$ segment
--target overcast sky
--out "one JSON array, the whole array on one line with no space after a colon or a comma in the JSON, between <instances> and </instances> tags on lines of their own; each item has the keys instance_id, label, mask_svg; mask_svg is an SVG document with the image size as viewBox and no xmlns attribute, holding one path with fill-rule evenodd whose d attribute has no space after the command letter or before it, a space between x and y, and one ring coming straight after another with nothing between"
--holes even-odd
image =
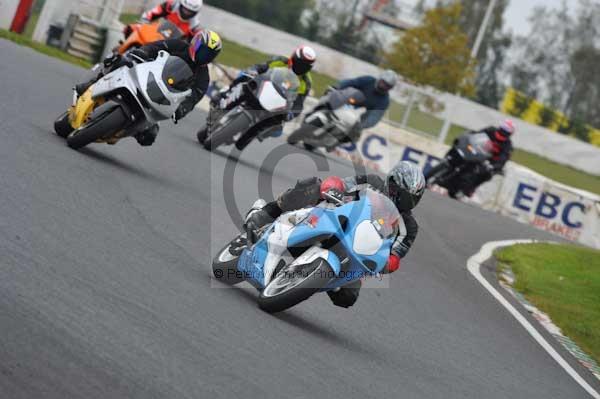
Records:
<instances>
[{"instance_id":1,"label":"overcast sky","mask_svg":"<svg viewBox=\"0 0 600 399\"><path fill-rule=\"evenodd\" d=\"M510 0L510 4L505 16L507 29L508 28L512 29L513 33L520 34L527 34L529 31L529 27L528 18L536 6L544 5L550 8L559 8L561 5L563 0ZM401 0L402 3L413 4L417 4L418 0ZM574 6L578 2L575 0L566 0L570 6ZM428 0L428 4L435 4L435 0ZM490 0L478 0L483 2L487 2Z\"/></svg>"},{"instance_id":2,"label":"overcast sky","mask_svg":"<svg viewBox=\"0 0 600 399\"><path fill-rule=\"evenodd\" d=\"M549 8L560 8L563 0L511 0L510 4L505 16L506 26L511 29L517 34L527 34L529 31L529 26L528 19L531 14L533 9L537 6L544 5ZM575 3L575 0L568 0L567 4Z\"/></svg>"}]
</instances>

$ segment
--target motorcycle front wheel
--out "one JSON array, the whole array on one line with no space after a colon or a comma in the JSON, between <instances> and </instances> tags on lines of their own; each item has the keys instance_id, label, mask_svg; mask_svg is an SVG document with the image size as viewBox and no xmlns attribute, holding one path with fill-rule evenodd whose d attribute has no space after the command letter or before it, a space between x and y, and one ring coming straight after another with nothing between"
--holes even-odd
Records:
<instances>
[{"instance_id":1,"label":"motorcycle front wheel","mask_svg":"<svg viewBox=\"0 0 600 399\"><path fill-rule=\"evenodd\" d=\"M334 274L329 264L323 259L319 258L309 264L303 265L288 265L282 268L268 285L264 289L259 295L258 302L259 308L268 313L277 313L288 309L306 300L326 286L334 276Z\"/></svg>"},{"instance_id":2,"label":"motorcycle front wheel","mask_svg":"<svg viewBox=\"0 0 600 399\"><path fill-rule=\"evenodd\" d=\"M74 130L70 123L68 119L68 112L64 112L55 120L54 125L54 129L56 134L60 137L65 138Z\"/></svg>"},{"instance_id":3,"label":"motorcycle front wheel","mask_svg":"<svg viewBox=\"0 0 600 399\"><path fill-rule=\"evenodd\" d=\"M211 151L228 142L233 140L236 134L246 131L250 126L251 122L245 113L241 112L234 116L226 125L219 127L205 139L203 144L205 149Z\"/></svg>"},{"instance_id":4,"label":"motorcycle front wheel","mask_svg":"<svg viewBox=\"0 0 600 399\"><path fill-rule=\"evenodd\" d=\"M448 162L444 160L434 167L429 170L425 175L426 182L429 185L437 184L442 176L446 173L449 166Z\"/></svg>"},{"instance_id":5,"label":"motorcycle front wheel","mask_svg":"<svg viewBox=\"0 0 600 399\"><path fill-rule=\"evenodd\" d=\"M244 238L243 236L239 236L224 248L219 251L212 264L212 269L214 277L218 281L228 285L234 285L240 283L244 280L242 273L238 270L237 266L239 259L239 255L234 255L230 250L235 243ZM240 254L243 248L239 248L238 250Z\"/></svg>"},{"instance_id":6,"label":"motorcycle front wheel","mask_svg":"<svg viewBox=\"0 0 600 399\"><path fill-rule=\"evenodd\" d=\"M205 126L198 131L197 136L198 141L200 144L204 144L205 141L208 134L208 128L209 127Z\"/></svg>"},{"instance_id":7,"label":"motorcycle front wheel","mask_svg":"<svg viewBox=\"0 0 600 399\"><path fill-rule=\"evenodd\" d=\"M75 149L80 149L104 137L112 135L121 129L124 128L128 121L127 117L120 107L116 107L92 120L70 134L67 138L67 143L70 148Z\"/></svg>"},{"instance_id":8,"label":"motorcycle front wheel","mask_svg":"<svg viewBox=\"0 0 600 399\"><path fill-rule=\"evenodd\" d=\"M313 126L309 124L303 123L300 127L291 134L288 136L287 140L288 144L292 145L296 145L296 144L304 139L306 135L311 133L314 129L314 127Z\"/></svg>"}]
</instances>

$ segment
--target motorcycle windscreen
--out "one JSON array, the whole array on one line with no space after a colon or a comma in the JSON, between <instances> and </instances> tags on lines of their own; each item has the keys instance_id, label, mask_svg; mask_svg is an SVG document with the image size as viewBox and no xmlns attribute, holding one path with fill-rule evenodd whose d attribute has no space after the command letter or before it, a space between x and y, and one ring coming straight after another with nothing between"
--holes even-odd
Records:
<instances>
[{"instance_id":1,"label":"motorcycle windscreen","mask_svg":"<svg viewBox=\"0 0 600 399\"><path fill-rule=\"evenodd\" d=\"M277 91L278 95L286 100L286 104L279 108L275 109L266 109L272 112L283 110L294 102L298 96L298 92L300 85L300 81L290 68L274 68L268 72L266 83L270 81L272 87ZM261 97L259 92L259 102ZM261 101L261 106L264 106Z\"/></svg>"},{"instance_id":2,"label":"motorcycle windscreen","mask_svg":"<svg viewBox=\"0 0 600 399\"><path fill-rule=\"evenodd\" d=\"M288 102L286 98L279 93L274 85L271 81L267 81L262 84L259 92L258 99L261 106L266 110L270 112L282 111L286 109Z\"/></svg>"},{"instance_id":3,"label":"motorcycle windscreen","mask_svg":"<svg viewBox=\"0 0 600 399\"><path fill-rule=\"evenodd\" d=\"M163 36L165 40L170 39L178 39L182 37L183 33L179 27L170 21L166 20L160 24L158 28L158 32Z\"/></svg>"},{"instance_id":4,"label":"motorcycle windscreen","mask_svg":"<svg viewBox=\"0 0 600 399\"><path fill-rule=\"evenodd\" d=\"M174 56L170 56L164 66L162 74L162 79L168 90L174 93L177 93L185 91L189 89L193 83L194 75L192 70L185 61L178 57Z\"/></svg>"},{"instance_id":5,"label":"motorcycle windscreen","mask_svg":"<svg viewBox=\"0 0 600 399\"><path fill-rule=\"evenodd\" d=\"M492 156L493 145L491 141L486 133L479 133L477 134L471 135L470 134L466 150L469 152L464 157L468 159L483 161L487 159Z\"/></svg>"},{"instance_id":6,"label":"motorcycle windscreen","mask_svg":"<svg viewBox=\"0 0 600 399\"><path fill-rule=\"evenodd\" d=\"M380 249L386 239L393 238L397 235L400 223L400 215L394 203L386 196L374 190L368 189L360 193L361 198L367 196L370 209L370 218L364 221L357 226L354 239L353 249L357 254L370 256L376 254Z\"/></svg>"}]
</instances>

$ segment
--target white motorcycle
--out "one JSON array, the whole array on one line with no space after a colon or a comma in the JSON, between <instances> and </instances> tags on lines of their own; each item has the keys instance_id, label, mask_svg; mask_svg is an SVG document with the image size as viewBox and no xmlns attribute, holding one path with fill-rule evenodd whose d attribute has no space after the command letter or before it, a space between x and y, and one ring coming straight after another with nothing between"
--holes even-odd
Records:
<instances>
[{"instance_id":1,"label":"white motorcycle","mask_svg":"<svg viewBox=\"0 0 600 399\"><path fill-rule=\"evenodd\" d=\"M130 137L144 131L159 122L171 118L182 102L191 94L190 85L194 73L185 61L164 51L160 51L157 58L149 63L132 55L133 67L124 66L113 71L101 78L79 97L75 92L73 105L55 121L55 130L58 135L67 139L67 144L74 149L80 149L93 142L113 144L126 137Z\"/></svg>"},{"instance_id":2,"label":"white motorcycle","mask_svg":"<svg viewBox=\"0 0 600 399\"><path fill-rule=\"evenodd\" d=\"M229 95L233 97L242 97L242 90L249 90L249 97L239 105L228 111L221 109L218 104L212 103L206 125L200 129L197 135L198 141L208 150L213 150L222 145L233 144L244 132L277 114L288 114L297 98L300 83L297 76L288 68L275 68L251 78L247 83L237 85ZM258 139L261 141L271 136L274 130L280 129L280 125L262 130L258 134Z\"/></svg>"},{"instance_id":3,"label":"white motorcycle","mask_svg":"<svg viewBox=\"0 0 600 399\"><path fill-rule=\"evenodd\" d=\"M341 90L330 90L328 94L322 98L314 109L309 112L303 120L299 128L288 137L288 143L294 145L301 141L308 150L318 147L324 148L329 152L345 142L355 141L360 137L361 129L361 119L365 109L363 105L365 101L364 93L354 88L348 88Z\"/></svg>"}]
</instances>

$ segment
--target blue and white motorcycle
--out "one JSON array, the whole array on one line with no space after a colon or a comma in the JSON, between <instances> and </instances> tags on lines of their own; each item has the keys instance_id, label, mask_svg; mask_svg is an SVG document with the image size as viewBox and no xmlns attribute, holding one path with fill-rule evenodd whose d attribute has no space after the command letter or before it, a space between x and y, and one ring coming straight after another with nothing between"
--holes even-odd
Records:
<instances>
[{"instance_id":1,"label":"blue and white motorcycle","mask_svg":"<svg viewBox=\"0 0 600 399\"><path fill-rule=\"evenodd\" d=\"M273 223L262 228L254 245L238 248L235 243L246 242L245 233L239 236L219 252L213 262L213 272L216 279L228 284L236 284L246 280L260 291L258 302L260 308L270 313L280 312L296 305L316 293L334 290L360 278L379 274L385 269L393 242L403 225L403 221L393 202L380 192L367 188L346 194L343 200L334 196L313 208L307 208L283 214Z\"/></svg>"}]
</instances>

